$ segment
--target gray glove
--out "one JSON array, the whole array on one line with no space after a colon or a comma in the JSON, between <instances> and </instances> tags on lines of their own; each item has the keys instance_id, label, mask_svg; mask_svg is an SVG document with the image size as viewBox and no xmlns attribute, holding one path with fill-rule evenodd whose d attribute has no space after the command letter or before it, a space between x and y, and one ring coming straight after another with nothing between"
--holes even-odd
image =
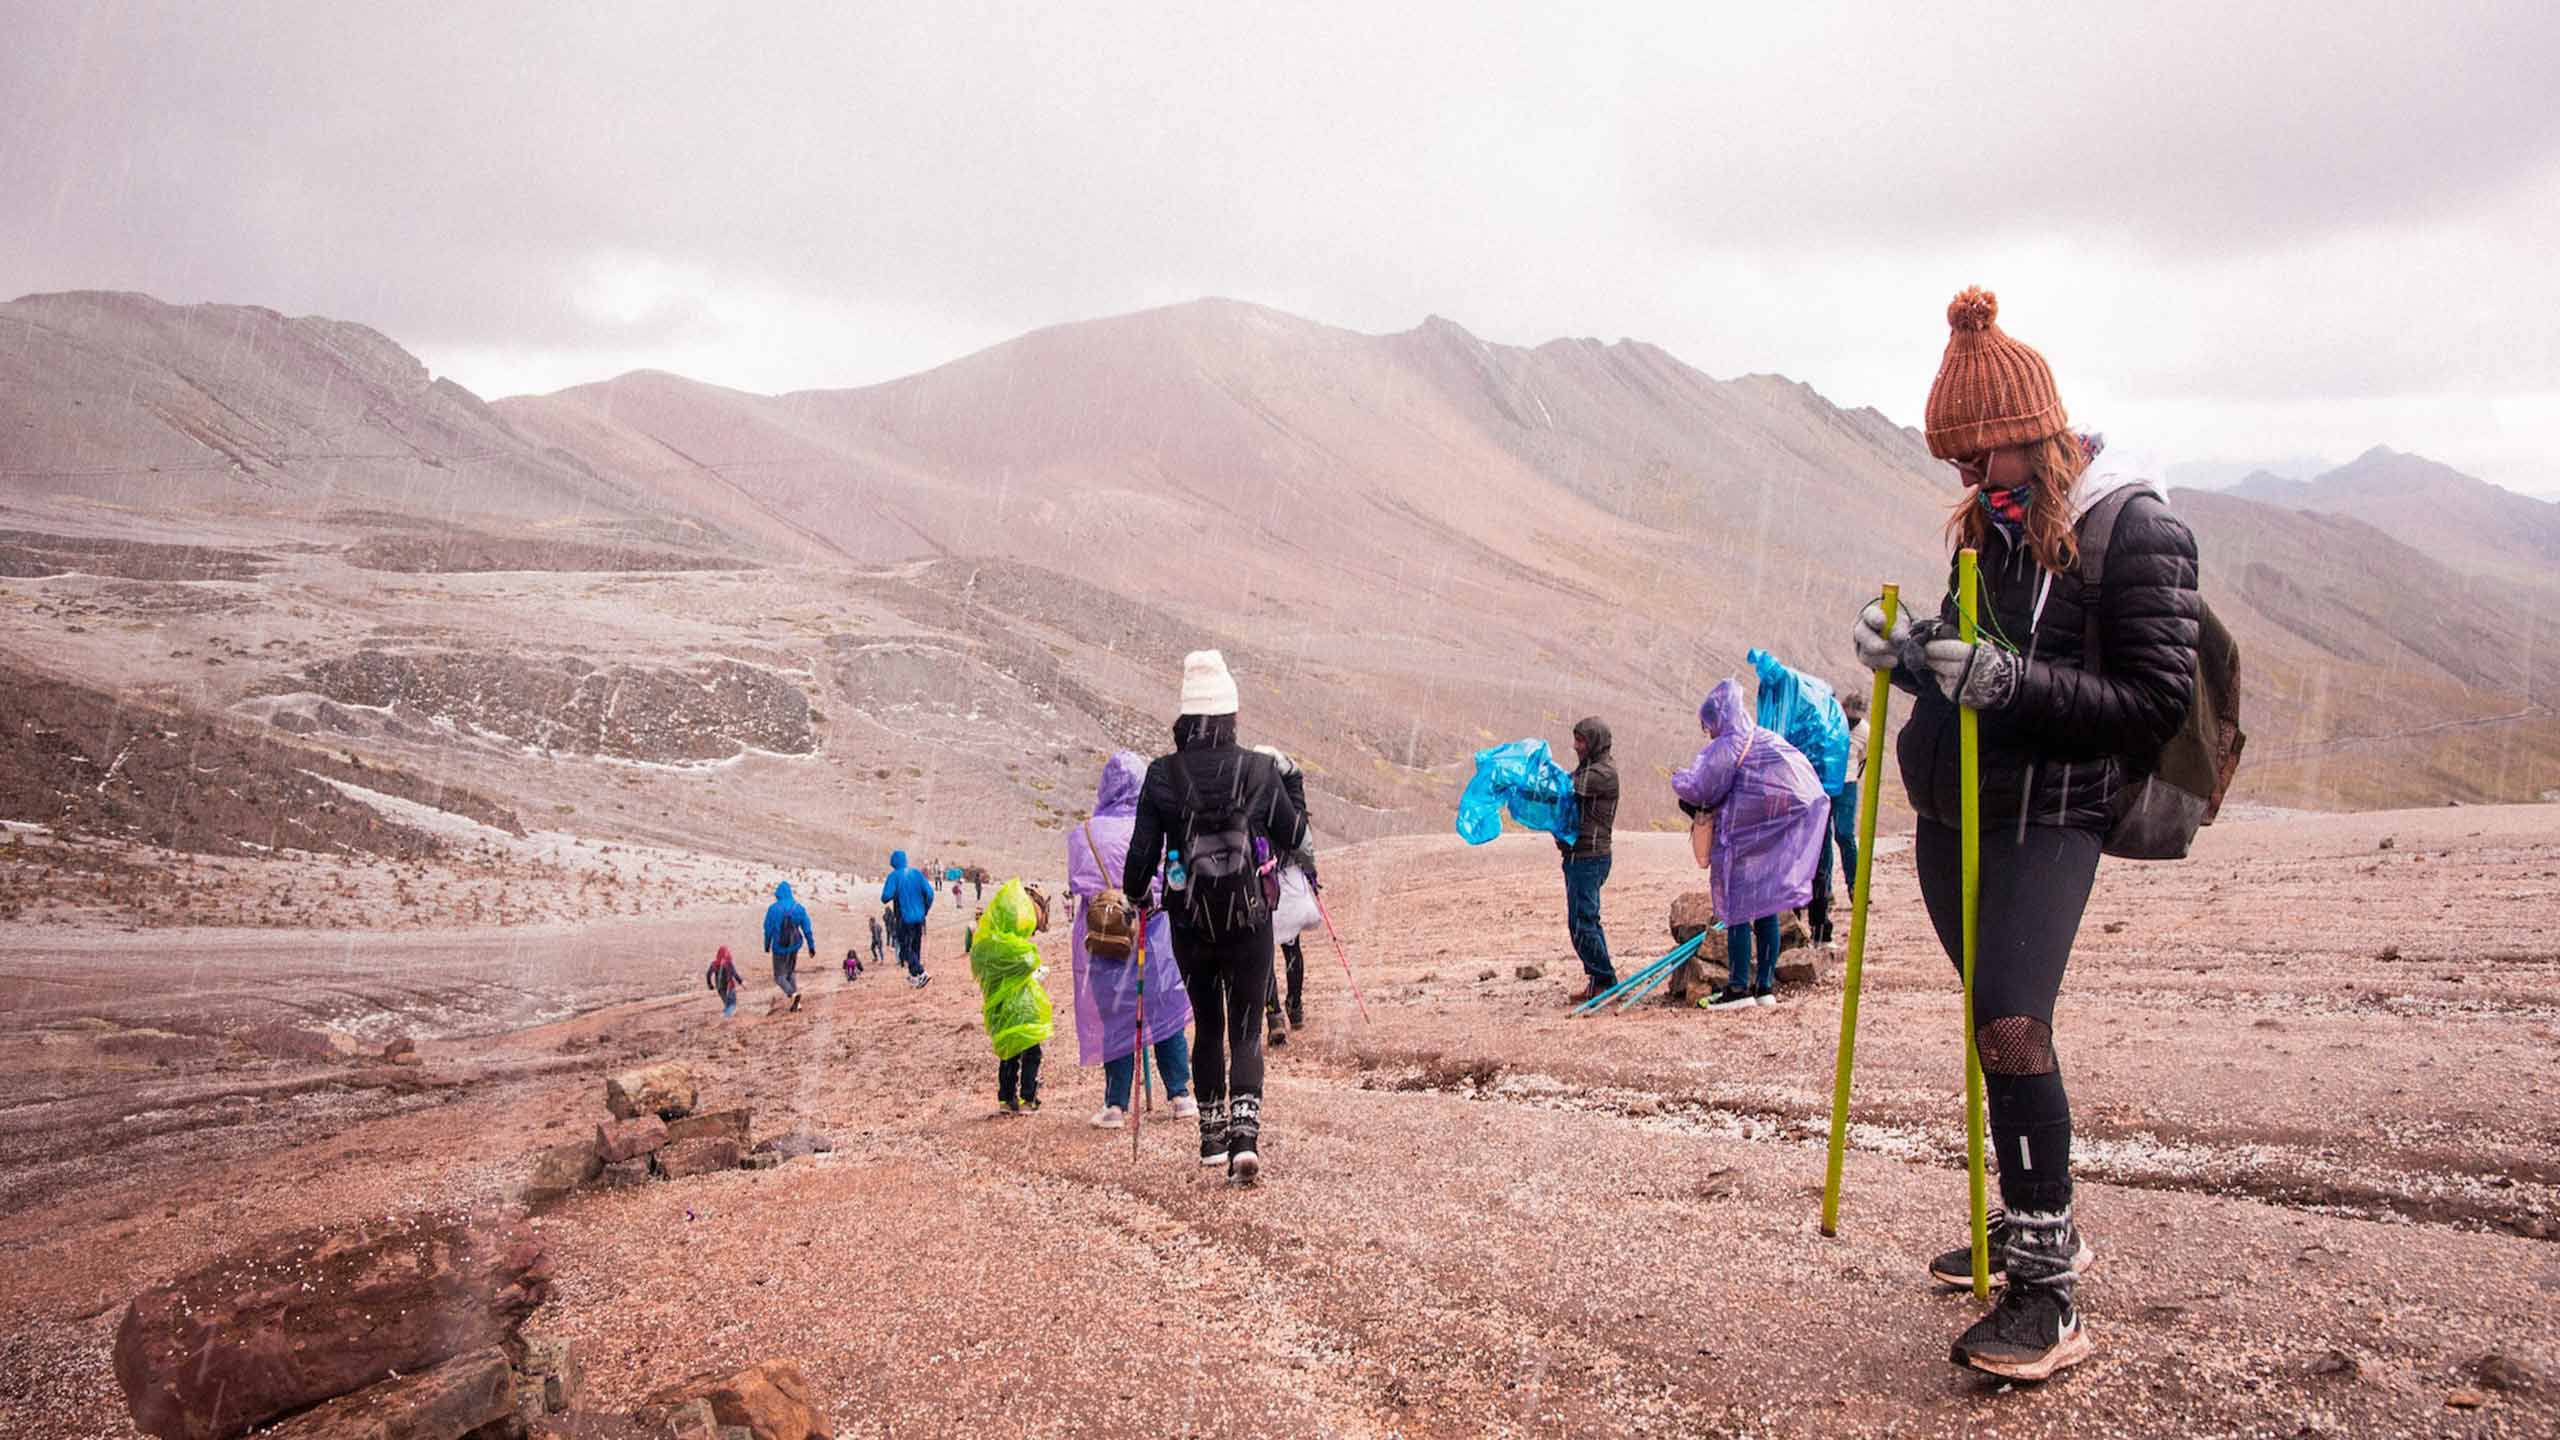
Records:
<instances>
[{"instance_id":1,"label":"gray glove","mask_svg":"<svg viewBox=\"0 0 2560 1440\"><path fill-rule=\"evenodd\" d=\"M1899 658L1898 646L1911 633L1907 614L1898 610L1889 634L1885 631L1883 606L1880 601L1870 603L1861 613L1853 629L1853 641L1860 662L1871 670L1888 672L1895 668Z\"/></svg>"},{"instance_id":2,"label":"gray glove","mask_svg":"<svg viewBox=\"0 0 2560 1440\"><path fill-rule=\"evenodd\" d=\"M1970 643L1948 636L1924 641L1925 666L1933 673L1943 694L1953 703L1978 712L2003 710L2015 700L2023 674L2025 662L2013 652L1994 646Z\"/></svg>"}]
</instances>

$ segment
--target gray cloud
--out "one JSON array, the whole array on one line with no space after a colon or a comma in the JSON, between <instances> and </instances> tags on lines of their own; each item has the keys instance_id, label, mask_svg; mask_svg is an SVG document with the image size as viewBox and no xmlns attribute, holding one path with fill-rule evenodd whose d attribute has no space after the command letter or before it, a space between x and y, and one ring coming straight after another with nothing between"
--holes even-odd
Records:
<instances>
[{"instance_id":1,"label":"gray cloud","mask_svg":"<svg viewBox=\"0 0 2560 1440\"><path fill-rule=\"evenodd\" d=\"M644 362L763 388L875 380L1031 326L1211 293L1235 294L1367 329L1401 328L1436 310L1503 340L1639 334L1719 373L1776 368L1908 419L1934 365L1945 291L1977 278L2002 289L2013 321L2087 391L2196 451L2238 440L2250 408L2345 433L2375 397L2545 395L2560 388L2548 315L2560 286L2542 240L2560 211L2560 119L2536 71L2560 46L2560 11L2543 6L1841 6L1737 16L1709 6L1591 21L1548 7L749 6L477 7L0 5L0 291L103 286L331 314L375 324L484 391L571 382ZM2399 424L2459 433L2454 408L2389 407ZM2423 449L2433 434L2371 436Z\"/></svg>"}]
</instances>

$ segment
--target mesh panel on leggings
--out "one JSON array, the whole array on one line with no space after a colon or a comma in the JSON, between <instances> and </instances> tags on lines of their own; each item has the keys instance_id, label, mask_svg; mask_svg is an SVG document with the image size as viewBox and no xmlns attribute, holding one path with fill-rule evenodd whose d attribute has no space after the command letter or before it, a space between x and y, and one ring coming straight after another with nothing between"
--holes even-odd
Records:
<instances>
[{"instance_id":1,"label":"mesh panel on leggings","mask_svg":"<svg viewBox=\"0 0 2560 1440\"><path fill-rule=\"evenodd\" d=\"M2038 1075L2054 1073L2058 1067L2052 1046L2051 1029L2046 1023L2027 1016L2007 1016L1985 1023L1977 1028L1977 1050L1983 1072L2008 1075Z\"/></svg>"}]
</instances>

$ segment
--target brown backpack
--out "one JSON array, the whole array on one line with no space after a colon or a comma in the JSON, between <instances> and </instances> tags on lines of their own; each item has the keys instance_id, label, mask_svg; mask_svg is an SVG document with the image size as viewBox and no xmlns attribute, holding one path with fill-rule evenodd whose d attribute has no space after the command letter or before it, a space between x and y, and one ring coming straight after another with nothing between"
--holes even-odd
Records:
<instances>
[{"instance_id":1,"label":"brown backpack","mask_svg":"<svg viewBox=\"0 0 2560 1440\"><path fill-rule=\"evenodd\" d=\"M1106 873L1104 889L1084 902L1086 929L1085 942L1088 954L1100 958L1125 961L1132 954L1136 935L1135 909L1122 889L1110 883ZM1097 870L1103 871L1106 865L1087 819L1081 827Z\"/></svg>"}]
</instances>

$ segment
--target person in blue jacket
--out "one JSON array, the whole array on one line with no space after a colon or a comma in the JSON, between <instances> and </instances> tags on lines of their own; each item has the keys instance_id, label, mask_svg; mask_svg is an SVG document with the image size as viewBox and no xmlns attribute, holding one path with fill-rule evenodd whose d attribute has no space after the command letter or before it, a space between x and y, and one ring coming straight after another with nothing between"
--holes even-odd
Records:
<instances>
[{"instance_id":1,"label":"person in blue jacket","mask_svg":"<svg viewBox=\"0 0 2560 1440\"><path fill-rule=\"evenodd\" d=\"M1752 649L1746 654L1758 680L1755 723L1782 736L1811 763L1835 816L1841 811L1843 790L1849 781L1850 725L1832 688L1827 682L1792 669L1764 650ZM1831 897L1831 848L1827 844L1819 856L1806 918L1814 940L1825 944L1833 938L1829 912Z\"/></svg>"},{"instance_id":2,"label":"person in blue jacket","mask_svg":"<svg viewBox=\"0 0 2560 1440\"><path fill-rule=\"evenodd\" d=\"M816 951L814 932L807 910L795 899L790 883L777 884L774 902L769 906L764 919L764 949L771 958L776 985L791 999L791 1010L800 1009L800 997L796 982L797 957L804 949L814 955Z\"/></svg>"},{"instance_id":3,"label":"person in blue jacket","mask_svg":"<svg viewBox=\"0 0 2560 1440\"><path fill-rule=\"evenodd\" d=\"M922 961L925 921L936 899L935 886L926 873L908 865L906 853L902 850L892 852L890 872L883 883L880 898L884 906L893 906L899 960L908 969L910 987L921 988L929 982Z\"/></svg>"}]
</instances>

